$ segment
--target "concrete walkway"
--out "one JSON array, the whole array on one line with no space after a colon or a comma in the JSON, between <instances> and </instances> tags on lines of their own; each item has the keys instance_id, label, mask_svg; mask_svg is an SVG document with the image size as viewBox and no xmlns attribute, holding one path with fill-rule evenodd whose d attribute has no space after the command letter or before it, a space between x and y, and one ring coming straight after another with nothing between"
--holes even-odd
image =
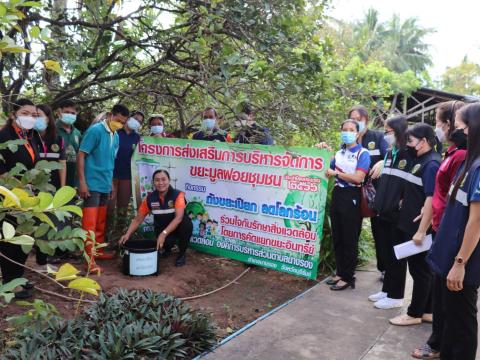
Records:
<instances>
[{"instance_id":1,"label":"concrete walkway","mask_svg":"<svg viewBox=\"0 0 480 360\"><path fill-rule=\"evenodd\" d=\"M403 309L385 310L376 310L366 297L380 289L381 284L378 280L378 271L357 271L357 289L332 292L326 284L318 284L305 294L253 326L202 358L206 360L234 360L238 359L279 360L311 360L351 360L355 359L370 360L381 360L412 359L409 354L415 347L423 344L429 336L431 328L430 324L407 327L397 327L389 324L388 319L406 311L407 301ZM411 291L411 281L407 281L407 294Z\"/></svg>"}]
</instances>

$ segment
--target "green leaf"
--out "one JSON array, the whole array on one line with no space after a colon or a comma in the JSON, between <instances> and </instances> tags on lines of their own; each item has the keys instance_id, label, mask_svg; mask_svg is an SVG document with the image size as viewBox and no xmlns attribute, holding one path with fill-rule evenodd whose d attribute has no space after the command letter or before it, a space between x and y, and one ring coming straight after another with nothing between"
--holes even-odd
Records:
<instances>
[{"instance_id":1,"label":"green leaf","mask_svg":"<svg viewBox=\"0 0 480 360\"><path fill-rule=\"evenodd\" d=\"M44 240L37 240L35 243L38 247L42 253L52 256L55 254L55 249L51 247L49 242Z\"/></svg>"},{"instance_id":2,"label":"green leaf","mask_svg":"<svg viewBox=\"0 0 480 360\"><path fill-rule=\"evenodd\" d=\"M22 250L25 254L29 254L31 251L33 247L33 245L21 245Z\"/></svg>"},{"instance_id":3,"label":"green leaf","mask_svg":"<svg viewBox=\"0 0 480 360\"><path fill-rule=\"evenodd\" d=\"M35 230L34 235L35 236L33 237L38 238L42 237L49 231L50 227L48 224L43 223Z\"/></svg>"},{"instance_id":4,"label":"green leaf","mask_svg":"<svg viewBox=\"0 0 480 360\"><path fill-rule=\"evenodd\" d=\"M102 290L99 284L94 280L90 278L81 277L72 281L68 284L68 288L69 288L89 293L93 295L98 295L98 290Z\"/></svg>"},{"instance_id":5,"label":"green leaf","mask_svg":"<svg viewBox=\"0 0 480 360\"><path fill-rule=\"evenodd\" d=\"M33 215L34 216L44 223L48 224L51 227L55 229L56 229L56 227L52 221L46 214L37 212L34 212Z\"/></svg>"},{"instance_id":6,"label":"green leaf","mask_svg":"<svg viewBox=\"0 0 480 360\"><path fill-rule=\"evenodd\" d=\"M14 237L15 235L15 230L14 226L9 223L5 221L4 220L2 228L3 236L5 240L8 240Z\"/></svg>"},{"instance_id":7,"label":"green leaf","mask_svg":"<svg viewBox=\"0 0 480 360\"><path fill-rule=\"evenodd\" d=\"M59 281L66 280L72 280L77 278L77 274L81 273L80 272L80 271L70 264L66 263L61 266L58 270L55 276L55 280Z\"/></svg>"},{"instance_id":8,"label":"green leaf","mask_svg":"<svg viewBox=\"0 0 480 360\"><path fill-rule=\"evenodd\" d=\"M29 29L29 34L31 38L38 38L40 34L41 29L37 26L34 26Z\"/></svg>"},{"instance_id":9,"label":"green leaf","mask_svg":"<svg viewBox=\"0 0 480 360\"><path fill-rule=\"evenodd\" d=\"M27 279L23 278L17 278L5 284L1 285L0 286L0 293L9 292L13 290L18 286L19 286L23 285L27 283Z\"/></svg>"},{"instance_id":10,"label":"green leaf","mask_svg":"<svg viewBox=\"0 0 480 360\"><path fill-rule=\"evenodd\" d=\"M31 236L27 235L19 235L21 236L13 237L10 239L6 240L7 242L12 244L19 245L34 246L32 245L36 242L35 241Z\"/></svg>"},{"instance_id":11,"label":"green leaf","mask_svg":"<svg viewBox=\"0 0 480 360\"><path fill-rule=\"evenodd\" d=\"M52 195L49 193L44 192L40 192L37 196L40 200L39 204L37 206L38 209L43 210L47 209L51 206L53 199L53 195Z\"/></svg>"},{"instance_id":12,"label":"green leaf","mask_svg":"<svg viewBox=\"0 0 480 360\"><path fill-rule=\"evenodd\" d=\"M53 207L57 208L62 206L66 204L72 200L75 196L77 191L73 188L68 186L64 186L57 191L53 199Z\"/></svg>"},{"instance_id":13,"label":"green leaf","mask_svg":"<svg viewBox=\"0 0 480 360\"><path fill-rule=\"evenodd\" d=\"M77 206L73 205L67 205L59 208L59 210L70 212L71 212L81 217L83 216L83 213L81 208Z\"/></svg>"}]
</instances>

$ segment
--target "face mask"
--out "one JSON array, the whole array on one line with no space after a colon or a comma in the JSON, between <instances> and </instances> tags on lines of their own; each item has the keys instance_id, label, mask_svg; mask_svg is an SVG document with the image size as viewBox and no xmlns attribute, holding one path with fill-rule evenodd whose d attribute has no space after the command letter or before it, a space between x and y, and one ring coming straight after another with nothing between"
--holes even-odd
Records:
<instances>
[{"instance_id":1,"label":"face mask","mask_svg":"<svg viewBox=\"0 0 480 360\"><path fill-rule=\"evenodd\" d=\"M37 131L41 132L45 131L47 127L47 123L45 118L43 117L37 117L35 122L34 129Z\"/></svg>"},{"instance_id":2,"label":"face mask","mask_svg":"<svg viewBox=\"0 0 480 360\"><path fill-rule=\"evenodd\" d=\"M127 122L127 124L128 128L134 131L138 131L141 126L140 122L134 118L129 118Z\"/></svg>"},{"instance_id":3,"label":"face mask","mask_svg":"<svg viewBox=\"0 0 480 360\"><path fill-rule=\"evenodd\" d=\"M109 126L112 132L115 132L123 128L124 125L120 122L118 121L112 120L109 122Z\"/></svg>"},{"instance_id":4,"label":"face mask","mask_svg":"<svg viewBox=\"0 0 480 360\"><path fill-rule=\"evenodd\" d=\"M17 125L21 128L27 130L29 130L33 128L35 124L36 120L36 118L29 116L17 116L16 121Z\"/></svg>"},{"instance_id":5,"label":"face mask","mask_svg":"<svg viewBox=\"0 0 480 360\"><path fill-rule=\"evenodd\" d=\"M366 125L365 121L359 121L357 122L359 126L359 132L363 132L365 130L366 126Z\"/></svg>"},{"instance_id":6,"label":"face mask","mask_svg":"<svg viewBox=\"0 0 480 360\"><path fill-rule=\"evenodd\" d=\"M161 134L162 134L164 129L162 125L154 125L156 126L151 126L151 133L156 135Z\"/></svg>"},{"instance_id":7,"label":"face mask","mask_svg":"<svg viewBox=\"0 0 480 360\"><path fill-rule=\"evenodd\" d=\"M61 116L61 120L64 124L71 125L75 123L77 116L76 114L62 113Z\"/></svg>"},{"instance_id":8,"label":"face mask","mask_svg":"<svg viewBox=\"0 0 480 360\"><path fill-rule=\"evenodd\" d=\"M440 127L436 127L435 129L435 133L439 141L443 143L446 139L445 133L443 129Z\"/></svg>"},{"instance_id":9,"label":"face mask","mask_svg":"<svg viewBox=\"0 0 480 360\"><path fill-rule=\"evenodd\" d=\"M467 149L467 136L462 129L457 129L452 132L452 133L450 137L450 141L451 141L455 144L458 149Z\"/></svg>"},{"instance_id":10,"label":"face mask","mask_svg":"<svg viewBox=\"0 0 480 360\"><path fill-rule=\"evenodd\" d=\"M408 153L410 157L414 158L418 157L417 152L417 150L413 147L407 146L407 153Z\"/></svg>"},{"instance_id":11,"label":"face mask","mask_svg":"<svg viewBox=\"0 0 480 360\"><path fill-rule=\"evenodd\" d=\"M394 134L386 134L388 135L384 135L384 139L388 145L390 147L394 146L396 142L396 139Z\"/></svg>"},{"instance_id":12,"label":"face mask","mask_svg":"<svg viewBox=\"0 0 480 360\"><path fill-rule=\"evenodd\" d=\"M207 129L212 130L214 128L216 121L217 120L213 119L209 118L210 119L203 119L203 127L205 127Z\"/></svg>"},{"instance_id":13,"label":"face mask","mask_svg":"<svg viewBox=\"0 0 480 360\"><path fill-rule=\"evenodd\" d=\"M347 145L353 144L356 140L356 135L358 135L354 132L342 131L341 134L341 142Z\"/></svg>"}]
</instances>

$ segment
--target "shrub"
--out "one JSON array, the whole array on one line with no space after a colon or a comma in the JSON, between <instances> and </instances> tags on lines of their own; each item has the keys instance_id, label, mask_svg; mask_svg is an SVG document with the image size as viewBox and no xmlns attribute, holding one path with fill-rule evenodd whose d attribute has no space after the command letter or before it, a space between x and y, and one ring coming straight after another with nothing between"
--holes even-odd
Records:
<instances>
[{"instance_id":1,"label":"shrub","mask_svg":"<svg viewBox=\"0 0 480 360\"><path fill-rule=\"evenodd\" d=\"M38 322L31 326L17 331L2 358L11 359L165 359L191 358L213 347L216 343L215 328L208 318L200 312L191 310L184 302L171 296L146 290L137 290L129 291L121 289L113 294L102 294L97 302L74 319L68 321L54 316L43 323Z\"/></svg>"}]
</instances>

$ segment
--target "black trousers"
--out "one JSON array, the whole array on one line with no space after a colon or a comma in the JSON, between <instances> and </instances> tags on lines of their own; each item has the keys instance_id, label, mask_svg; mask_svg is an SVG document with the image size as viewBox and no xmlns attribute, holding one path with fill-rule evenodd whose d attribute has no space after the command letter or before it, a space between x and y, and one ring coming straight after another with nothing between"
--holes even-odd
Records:
<instances>
[{"instance_id":1,"label":"black trousers","mask_svg":"<svg viewBox=\"0 0 480 360\"><path fill-rule=\"evenodd\" d=\"M24 267L17 265L6 259L0 256L0 267L2 275L2 279L3 285L17 278L23 277L24 273ZM24 253L20 245L16 245L4 242L0 242L0 252L4 255L19 263L24 265L29 255Z\"/></svg>"},{"instance_id":2,"label":"black trousers","mask_svg":"<svg viewBox=\"0 0 480 360\"><path fill-rule=\"evenodd\" d=\"M445 318L444 324L443 341L441 348L441 360L475 360L476 358L478 335L477 310L478 286L469 286L464 284L464 288L460 291L456 292L450 291L446 286L446 279L443 279L442 284L443 285Z\"/></svg>"},{"instance_id":3,"label":"black trousers","mask_svg":"<svg viewBox=\"0 0 480 360\"><path fill-rule=\"evenodd\" d=\"M427 342L428 345L434 350L438 351L442 348L444 331L444 325L446 316L444 300L446 287L444 283L446 280L437 274L435 274L434 277L432 291L432 305L433 315L432 332Z\"/></svg>"},{"instance_id":4,"label":"black trousers","mask_svg":"<svg viewBox=\"0 0 480 360\"><path fill-rule=\"evenodd\" d=\"M188 217L184 216L181 223L177 227L174 231L167 236L164 245L164 250L169 253L176 241L178 241L179 251L179 256L184 256L188 247L192 233L193 229L193 225L191 221ZM159 227L155 227L155 232L157 238L164 229Z\"/></svg>"},{"instance_id":5,"label":"black trousers","mask_svg":"<svg viewBox=\"0 0 480 360\"><path fill-rule=\"evenodd\" d=\"M388 234L388 228L392 224L378 216L370 217L371 224L371 228L374 241L375 245L377 269L381 272L386 271L386 259L384 259L385 251L381 248L389 241L385 237L386 234Z\"/></svg>"},{"instance_id":6,"label":"black trousers","mask_svg":"<svg viewBox=\"0 0 480 360\"><path fill-rule=\"evenodd\" d=\"M358 243L362 220L360 205L360 188L343 188L336 186L333 191L330 210L332 237L335 253L337 274L344 282L352 282L354 279L354 274L358 259Z\"/></svg>"},{"instance_id":7,"label":"black trousers","mask_svg":"<svg viewBox=\"0 0 480 360\"><path fill-rule=\"evenodd\" d=\"M432 296L433 274L425 259L428 252L424 252L407 258L408 265L410 274L413 279L413 287L411 305L408 307L407 314L412 317L421 317L425 313L432 313Z\"/></svg>"},{"instance_id":8,"label":"black trousers","mask_svg":"<svg viewBox=\"0 0 480 360\"><path fill-rule=\"evenodd\" d=\"M379 244L379 250L385 266L385 274L383 284L382 291L386 293L389 298L396 299L403 299L405 288L406 266L406 260L397 260L393 248L404 241L402 232L397 228L397 224L393 222L388 222L384 220L385 225L383 229L382 240Z\"/></svg>"}]
</instances>

